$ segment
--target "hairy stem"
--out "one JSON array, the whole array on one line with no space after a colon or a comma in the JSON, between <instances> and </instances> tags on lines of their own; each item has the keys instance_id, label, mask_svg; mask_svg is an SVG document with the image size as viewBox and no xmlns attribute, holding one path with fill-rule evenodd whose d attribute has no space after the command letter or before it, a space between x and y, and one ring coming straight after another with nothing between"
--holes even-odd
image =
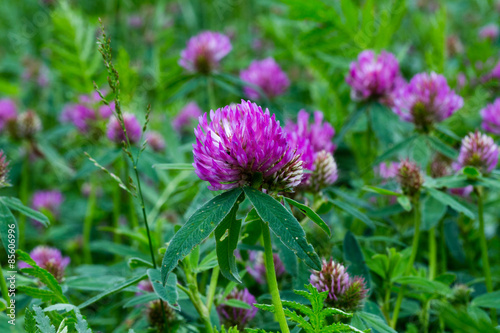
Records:
<instances>
[{"instance_id":1,"label":"hairy stem","mask_svg":"<svg viewBox=\"0 0 500 333\"><path fill-rule=\"evenodd\" d=\"M428 234L429 240L428 238L429 246L429 278L431 281L435 279L436 274L437 262L437 249L436 238L435 227L431 227Z\"/></svg>"},{"instance_id":2,"label":"hairy stem","mask_svg":"<svg viewBox=\"0 0 500 333\"><path fill-rule=\"evenodd\" d=\"M265 263L267 280L273 304L275 308L275 315L279 323L282 333L290 333L288 326L280 297L279 292L275 269L273 255L272 245L270 232L269 227L266 223L262 222L262 240L265 250Z\"/></svg>"},{"instance_id":3,"label":"hairy stem","mask_svg":"<svg viewBox=\"0 0 500 333\"><path fill-rule=\"evenodd\" d=\"M418 196L413 198L414 220L414 235L412 245L412 251L403 276L408 276L412 270L415 259L417 254L419 241L420 229L420 201ZM404 295L404 285L402 285L398 295L393 313L393 318L390 326L394 329L396 327L400 309Z\"/></svg>"},{"instance_id":4,"label":"hairy stem","mask_svg":"<svg viewBox=\"0 0 500 333\"><path fill-rule=\"evenodd\" d=\"M490 267L488 256L488 252L487 241L485 233L484 212L484 206L483 197L481 191L477 186L473 189L477 196L478 200L478 215L479 223L480 241L481 253L483 265L483 269L485 277L486 283L486 287L488 292L493 292L493 286ZM497 323L497 317L495 308L491 308L490 311L492 319L495 324Z\"/></svg>"},{"instance_id":5,"label":"hairy stem","mask_svg":"<svg viewBox=\"0 0 500 333\"><path fill-rule=\"evenodd\" d=\"M207 297L206 304L209 314L213 303L217 285L219 274L220 269L218 265L213 268L208 292Z\"/></svg>"}]
</instances>

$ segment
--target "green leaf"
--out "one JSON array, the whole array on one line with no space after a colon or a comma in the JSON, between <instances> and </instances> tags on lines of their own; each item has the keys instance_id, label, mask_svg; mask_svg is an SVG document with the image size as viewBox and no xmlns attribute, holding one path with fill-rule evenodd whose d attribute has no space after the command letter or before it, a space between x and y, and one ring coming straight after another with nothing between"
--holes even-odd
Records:
<instances>
[{"instance_id":1,"label":"green leaf","mask_svg":"<svg viewBox=\"0 0 500 333\"><path fill-rule=\"evenodd\" d=\"M471 180L470 182L465 175L454 175L452 176L448 176L434 179L430 178L427 179L424 184L424 187L431 188L444 188L442 187L451 188L462 188L467 186L471 184Z\"/></svg>"},{"instance_id":2,"label":"green leaf","mask_svg":"<svg viewBox=\"0 0 500 333\"><path fill-rule=\"evenodd\" d=\"M85 320L80 312L78 312L76 313L77 323L75 324L75 328L77 332L78 333L92 333L92 331L88 326L88 324L86 320Z\"/></svg>"},{"instance_id":3,"label":"green leaf","mask_svg":"<svg viewBox=\"0 0 500 333\"><path fill-rule=\"evenodd\" d=\"M283 198L291 205L297 208L316 224L330 237L331 237L331 232L329 226L323 221L319 215L310 208L307 206L287 197Z\"/></svg>"},{"instance_id":4,"label":"green leaf","mask_svg":"<svg viewBox=\"0 0 500 333\"><path fill-rule=\"evenodd\" d=\"M349 263L348 270L352 275L361 276L364 278L368 288L370 288L371 282L371 277L363 254L360 246L357 240L352 232L348 231L344 237L343 246L344 260Z\"/></svg>"},{"instance_id":5,"label":"green leaf","mask_svg":"<svg viewBox=\"0 0 500 333\"><path fill-rule=\"evenodd\" d=\"M489 308L493 308L500 309L500 290L493 292L484 294L474 298L471 303L472 306L475 306Z\"/></svg>"},{"instance_id":6,"label":"green leaf","mask_svg":"<svg viewBox=\"0 0 500 333\"><path fill-rule=\"evenodd\" d=\"M194 166L192 164L186 163L167 163L165 164L153 164L153 166L152 167L159 170L194 170Z\"/></svg>"},{"instance_id":7,"label":"green leaf","mask_svg":"<svg viewBox=\"0 0 500 333\"><path fill-rule=\"evenodd\" d=\"M246 309L250 310L252 308L251 305L247 303L240 300L234 299L227 299L222 302L222 303L229 306L236 308Z\"/></svg>"},{"instance_id":8,"label":"green leaf","mask_svg":"<svg viewBox=\"0 0 500 333\"><path fill-rule=\"evenodd\" d=\"M2 197L0 200L12 210L15 210L24 215L43 224L46 228L50 223L49 219L45 215L26 206L18 199L13 197Z\"/></svg>"},{"instance_id":9,"label":"green leaf","mask_svg":"<svg viewBox=\"0 0 500 333\"><path fill-rule=\"evenodd\" d=\"M25 312L24 323L24 328L26 333L37 333L36 321L34 315L34 311L30 310L29 307L27 307Z\"/></svg>"},{"instance_id":10,"label":"green leaf","mask_svg":"<svg viewBox=\"0 0 500 333\"><path fill-rule=\"evenodd\" d=\"M234 282L241 283L241 279L239 275L234 252L236 249L238 243L241 226L241 219L235 219L239 204L235 204L231 210L231 211L217 227L214 232L216 244L217 257L221 274L229 280Z\"/></svg>"},{"instance_id":11,"label":"green leaf","mask_svg":"<svg viewBox=\"0 0 500 333\"><path fill-rule=\"evenodd\" d=\"M430 144L430 145L443 155L448 157L454 160L458 157L458 152L454 149L442 141L437 137L431 135L427 137Z\"/></svg>"},{"instance_id":12,"label":"green leaf","mask_svg":"<svg viewBox=\"0 0 500 333\"><path fill-rule=\"evenodd\" d=\"M367 216L363 213L362 213L348 203L333 199L330 198L329 201L345 212L360 220L364 223L371 229L375 229L375 225L373 221Z\"/></svg>"},{"instance_id":13,"label":"green leaf","mask_svg":"<svg viewBox=\"0 0 500 333\"><path fill-rule=\"evenodd\" d=\"M39 330L43 333L56 333L55 327L51 324L49 317L47 317L39 306L35 305L33 305L33 309L35 313L34 317L36 321L37 325L36 325Z\"/></svg>"},{"instance_id":14,"label":"green leaf","mask_svg":"<svg viewBox=\"0 0 500 333\"><path fill-rule=\"evenodd\" d=\"M9 249L8 247L10 243L9 241L9 234L13 234L14 237L10 239L14 241L14 250L17 249L18 241L19 229L15 218L7 206L0 199L0 236L3 245L6 252L9 253ZM13 230L15 233L9 233L9 230Z\"/></svg>"},{"instance_id":15,"label":"green leaf","mask_svg":"<svg viewBox=\"0 0 500 333\"><path fill-rule=\"evenodd\" d=\"M464 214L472 219L476 218L475 217L474 213L472 212L466 207L461 204L451 196L441 191L432 188L428 188L427 191L430 195L436 199L444 204L449 206L455 210L464 213Z\"/></svg>"},{"instance_id":16,"label":"green leaf","mask_svg":"<svg viewBox=\"0 0 500 333\"><path fill-rule=\"evenodd\" d=\"M409 146L413 141L419 137L419 135L418 134L414 134L408 138L396 144L386 151L375 160L372 164L372 166L375 165L379 164L384 161L395 155L401 151Z\"/></svg>"},{"instance_id":17,"label":"green leaf","mask_svg":"<svg viewBox=\"0 0 500 333\"><path fill-rule=\"evenodd\" d=\"M268 224L271 229L282 242L310 267L317 270L321 270L321 262L313 247L307 241L305 233L302 227L295 217L288 211L276 200L270 196L252 188L244 187L244 192L255 208L261 219Z\"/></svg>"},{"instance_id":18,"label":"green leaf","mask_svg":"<svg viewBox=\"0 0 500 333\"><path fill-rule=\"evenodd\" d=\"M33 276L39 279L44 284L48 287L47 288L54 292L54 294L58 301L62 303L66 303L68 302L67 298L63 295L62 289L57 280L53 275L46 270L38 266L34 260L25 252L19 249L16 251L18 260L26 263L32 267L30 268L25 268L21 269L22 272Z\"/></svg>"},{"instance_id":19,"label":"green leaf","mask_svg":"<svg viewBox=\"0 0 500 333\"><path fill-rule=\"evenodd\" d=\"M177 266L178 262L186 256L194 247L198 245L210 235L221 221L229 214L232 208L237 202L241 198L242 192L241 188L238 188L225 192L211 200L196 211L175 235L170 242L164 255L161 270L162 281L165 283L170 272Z\"/></svg>"},{"instance_id":20,"label":"green leaf","mask_svg":"<svg viewBox=\"0 0 500 333\"><path fill-rule=\"evenodd\" d=\"M89 299L83 303L78 306L79 309L82 309L106 297L122 290L144 279L147 275L146 273L140 275L127 280L114 286L95 296Z\"/></svg>"},{"instance_id":21,"label":"green leaf","mask_svg":"<svg viewBox=\"0 0 500 333\"><path fill-rule=\"evenodd\" d=\"M400 283L404 285L410 285L418 288L427 293L432 294L437 294L441 295L448 296L452 294L452 290L445 284L441 282L437 281L431 281L426 278L418 276L405 276L394 279L394 282Z\"/></svg>"},{"instance_id":22,"label":"green leaf","mask_svg":"<svg viewBox=\"0 0 500 333\"><path fill-rule=\"evenodd\" d=\"M21 286L17 286L17 290L22 293L23 293L28 296L38 299L42 300L44 302L48 301L57 300L57 297L53 291L39 288L40 287Z\"/></svg>"},{"instance_id":23,"label":"green leaf","mask_svg":"<svg viewBox=\"0 0 500 333\"><path fill-rule=\"evenodd\" d=\"M128 261L128 265L131 269L135 269L141 267L145 267L152 268L154 267L152 263L150 261L135 257L134 258L130 258Z\"/></svg>"},{"instance_id":24,"label":"green leaf","mask_svg":"<svg viewBox=\"0 0 500 333\"><path fill-rule=\"evenodd\" d=\"M157 296L161 299L169 304L169 306L177 310L181 310L177 302L178 301L177 282L177 276L174 274L169 274L166 284L164 286L161 280L161 272L157 269L148 269L147 273L149 277L150 281Z\"/></svg>"},{"instance_id":25,"label":"green leaf","mask_svg":"<svg viewBox=\"0 0 500 333\"><path fill-rule=\"evenodd\" d=\"M387 324L384 319L376 315L369 313L361 311L357 312L356 312L355 316L357 316L369 327L375 330L379 333L397 333L397 331L396 331L389 326Z\"/></svg>"},{"instance_id":26,"label":"green leaf","mask_svg":"<svg viewBox=\"0 0 500 333\"><path fill-rule=\"evenodd\" d=\"M370 192L376 193L384 195L395 196L399 197L404 195L402 193L398 193L387 189L377 187L368 185L364 185L362 189L363 190Z\"/></svg>"},{"instance_id":27,"label":"green leaf","mask_svg":"<svg viewBox=\"0 0 500 333\"><path fill-rule=\"evenodd\" d=\"M468 166L467 166L463 168L462 173L468 178L472 179L476 179L481 176L481 174L479 170L474 167Z\"/></svg>"},{"instance_id":28,"label":"green leaf","mask_svg":"<svg viewBox=\"0 0 500 333\"><path fill-rule=\"evenodd\" d=\"M460 231L458 226L456 222L450 219L445 221L444 228L444 233L446 244L452 256L459 262L465 262L466 258L465 256L465 252L460 240Z\"/></svg>"},{"instance_id":29,"label":"green leaf","mask_svg":"<svg viewBox=\"0 0 500 333\"><path fill-rule=\"evenodd\" d=\"M437 225L441 219L445 214L447 210L447 205L438 200L431 196L427 196L423 201L422 214L421 219L422 217L422 230L428 230Z\"/></svg>"}]
</instances>

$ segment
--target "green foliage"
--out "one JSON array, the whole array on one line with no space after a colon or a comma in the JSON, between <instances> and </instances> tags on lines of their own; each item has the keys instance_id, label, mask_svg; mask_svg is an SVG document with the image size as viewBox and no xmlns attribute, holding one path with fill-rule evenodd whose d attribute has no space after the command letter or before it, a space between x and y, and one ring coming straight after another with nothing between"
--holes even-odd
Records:
<instances>
[{"instance_id":1,"label":"green foliage","mask_svg":"<svg viewBox=\"0 0 500 333\"><path fill-rule=\"evenodd\" d=\"M270 196L250 187L244 187L244 192L254 207L259 216L264 222L268 224L270 228L281 241L291 250L295 252L296 256L305 262L310 267L317 270L321 270L321 262L313 247L307 241L304 230L295 217L277 201Z\"/></svg>"},{"instance_id":2,"label":"green foliage","mask_svg":"<svg viewBox=\"0 0 500 333\"><path fill-rule=\"evenodd\" d=\"M223 324L220 328L220 330L217 329L217 327L214 327L214 332L217 333L239 333L238 327L236 326L231 327L226 330L225 326Z\"/></svg>"},{"instance_id":3,"label":"green foliage","mask_svg":"<svg viewBox=\"0 0 500 333\"><path fill-rule=\"evenodd\" d=\"M33 308L35 315L34 317L36 321L36 326L39 330L40 333L56 333L56 331L54 325L52 325L50 320L48 316L46 316L42 309L38 306L34 305Z\"/></svg>"},{"instance_id":4,"label":"green foliage","mask_svg":"<svg viewBox=\"0 0 500 333\"><path fill-rule=\"evenodd\" d=\"M57 10L53 13L52 20L53 28L51 41L47 45L51 51L51 58L53 67L58 73L61 80L70 88L75 92L86 93L90 93L93 87L92 81L96 79L100 63L95 42L96 27L86 22L82 14L70 7L67 1L60 1Z\"/></svg>"},{"instance_id":5,"label":"green foliage","mask_svg":"<svg viewBox=\"0 0 500 333\"><path fill-rule=\"evenodd\" d=\"M34 260L25 252L19 249L16 251L18 260L23 261L32 267L26 268L21 269L21 272L28 274L34 277L39 279L49 290L45 292L39 291L34 290L34 288L26 287L23 290L29 294L33 297L41 298L43 300L47 300L49 299L53 302L69 303L66 297L63 293L62 289L57 280L51 273L44 269L38 266ZM23 287L19 286L22 290Z\"/></svg>"},{"instance_id":6,"label":"green foliage","mask_svg":"<svg viewBox=\"0 0 500 333\"><path fill-rule=\"evenodd\" d=\"M339 319L344 318L351 318L352 314L333 308L324 308L324 302L328 296L328 292L319 292L316 288L311 285L306 285L308 291L302 290L294 290L294 293L303 297L310 301L311 306L292 301L282 301L284 307L285 315L289 320L294 322L307 333L319 333L356 332L370 332L370 329L362 331L350 325L340 322ZM255 304L256 308L274 313L275 310L274 305L259 304ZM338 322L328 323L332 319ZM263 332L261 331L253 331L256 332Z\"/></svg>"},{"instance_id":7,"label":"green foliage","mask_svg":"<svg viewBox=\"0 0 500 333\"><path fill-rule=\"evenodd\" d=\"M170 242L164 255L161 270L162 281L165 283L169 274L177 265L179 260L183 259L195 247L208 237L230 212L233 207L240 199L243 192L241 188L237 188L230 191L225 192L209 201L194 213L190 218L176 234Z\"/></svg>"},{"instance_id":8,"label":"green foliage","mask_svg":"<svg viewBox=\"0 0 500 333\"><path fill-rule=\"evenodd\" d=\"M331 232L329 227L321 218L317 213L310 208L303 204L292 199L287 197L283 197L286 201L289 204L297 208L305 215L315 223L330 237L331 237Z\"/></svg>"}]
</instances>

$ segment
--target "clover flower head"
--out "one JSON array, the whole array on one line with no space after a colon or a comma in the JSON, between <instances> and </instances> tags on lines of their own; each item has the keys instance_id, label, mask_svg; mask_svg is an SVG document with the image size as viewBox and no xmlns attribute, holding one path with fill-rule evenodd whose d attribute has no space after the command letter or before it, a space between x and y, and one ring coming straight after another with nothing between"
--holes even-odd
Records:
<instances>
[{"instance_id":1,"label":"clover flower head","mask_svg":"<svg viewBox=\"0 0 500 333\"><path fill-rule=\"evenodd\" d=\"M124 124L130 144L134 144L138 143L141 138L142 129L140 124L135 115L130 113L124 113L123 118ZM107 131L107 136L109 140L118 144L122 142L126 142L126 138L125 133L120 122L116 116L112 116L109 121Z\"/></svg>"},{"instance_id":2,"label":"clover flower head","mask_svg":"<svg viewBox=\"0 0 500 333\"><path fill-rule=\"evenodd\" d=\"M95 92L89 95L80 95L78 99L78 103L70 104L66 105L60 117L60 121L64 123L72 123L80 132L85 134L95 127L100 120L106 120L110 118L115 109L115 105L114 101L108 104L110 105L100 104L101 100L99 93Z\"/></svg>"},{"instance_id":3,"label":"clover flower head","mask_svg":"<svg viewBox=\"0 0 500 333\"><path fill-rule=\"evenodd\" d=\"M246 309L233 307L223 304L222 304L217 307L217 311L222 322L229 327L237 326L239 330L243 331L246 326L255 316L257 312L257 308L252 305L256 303L255 297L245 288L241 290L234 289L226 298L226 300L233 299L241 301L246 303L251 306L251 309Z\"/></svg>"},{"instance_id":4,"label":"clover flower head","mask_svg":"<svg viewBox=\"0 0 500 333\"><path fill-rule=\"evenodd\" d=\"M401 187L403 193L410 196L414 196L419 193L419 191L424 181L423 176L419 167L417 164L406 159L407 160L402 160L399 164L398 173L397 177Z\"/></svg>"},{"instance_id":5,"label":"clover flower head","mask_svg":"<svg viewBox=\"0 0 500 333\"><path fill-rule=\"evenodd\" d=\"M409 83L405 87L398 89L393 101L394 103L393 110L403 121L412 122L419 131L428 132L432 128L433 124L441 122L449 117L463 106L463 99L450 89L444 76L434 73L421 73L414 76Z\"/></svg>"},{"instance_id":6,"label":"clover flower head","mask_svg":"<svg viewBox=\"0 0 500 333\"><path fill-rule=\"evenodd\" d=\"M310 175L308 182L313 191L318 192L322 189L334 184L338 177L338 172L337 165L334 158L332 154L324 150L322 150L316 154L316 157L313 166L313 171Z\"/></svg>"},{"instance_id":7,"label":"clover flower head","mask_svg":"<svg viewBox=\"0 0 500 333\"><path fill-rule=\"evenodd\" d=\"M44 246L38 246L30 252L30 256L35 262L40 267L45 269L53 275L58 281L62 281L64 274L65 269L70 262L70 257L63 257L61 251L55 248ZM22 261L18 264L20 268L27 268L32 267L26 263Z\"/></svg>"},{"instance_id":8,"label":"clover flower head","mask_svg":"<svg viewBox=\"0 0 500 333\"><path fill-rule=\"evenodd\" d=\"M16 105L12 99L6 98L2 98L4 99L0 99L0 131L2 131L5 126L6 126L8 122L14 121L17 117L17 109Z\"/></svg>"},{"instance_id":9,"label":"clover flower head","mask_svg":"<svg viewBox=\"0 0 500 333\"><path fill-rule=\"evenodd\" d=\"M157 152L161 152L165 150L166 146L166 145L165 141L163 137L159 132L153 131L148 131L145 136L148 144L153 150Z\"/></svg>"},{"instance_id":10,"label":"clover flower head","mask_svg":"<svg viewBox=\"0 0 500 333\"><path fill-rule=\"evenodd\" d=\"M4 187L9 186L8 181L9 163L10 162L6 160L6 156L3 151L4 150L0 150L0 188Z\"/></svg>"},{"instance_id":11,"label":"clover flower head","mask_svg":"<svg viewBox=\"0 0 500 333\"><path fill-rule=\"evenodd\" d=\"M397 176L399 167L399 163L397 162L383 162L374 168L374 170L376 175L377 175L384 180L386 180L395 179Z\"/></svg>"},{"instance_id":12,"label":"clover flower head","mask_svg":"<svg viewBox=\"0 0 500 333\"><path fill-rule=\"evenodd\" d=\"M229 37L221 33L209 31L204 31L197 35L190 38L185 49L181 53L181 57L178 64L190 72L198 72L204 74L210 73L217 69L221 60L231 51L232 47Z\"/></svg>"},{"instance_id":13,"label":"clover flower head","mask_svg":"<svg viewBox=\"0 0 500 333\"><path fill-rule=\"evenodd\" d=\"M247 69L241 71L240 78L244 81L259 87L265 94L268 98L273 98L284 93L290 84L288 77L286 74L276 62L273 58L268 58L261 60L254 60ZM254 99L258 99L262 97L258 91L249 86L245 86L244 89L245 95L249 98Z\"/></svg>"},{"instance_id":14,"label":"clover flower head","mask_svg":"<svg viewBox=\"0 0 500 333\"><path fill-rule=\"evenodd\" d=\"M42 123L38 115L33 111L30 110L20 114L17 118L16 125L17 125L16 129L16 133L18 137L31 140L37 133L41 131L42 127Z\"/></svg>"},{"instance_id":15,"label":"clover flower head","mask_svg":"<svg viewBox=\"0 0 500 333\"><path fill-rule=\"evenodd\" d=\"M500 31L498 25L494 23L491 23L481 28L478 35L481 39L486 40L493 41L497 39L500 33Z\"/></svg>"},{"instance_id":16,"label":"clover flower head","mask_svg":"<svg viewBox=\"0 0 500 333\"><path fill-rule=\"evenodd\" d=\"M353 100L357 100L378 99L383 98L389 94L395 89L397 80L400 75L399 65L397 60L393 54L383 51L377 56L372 50L365 50L359 54L357 60L351 63L348 75L346 77L346 81L351 87L351 96Z\"/></svg>"},{"instance_id":17,"label":"clover flower head","mask_svg":"<svg viewBox=\"0 0 500 333\"><path fill-rule=\"evenodd\" d=\"M54 190L50 190L48 191L36 191L32 198L32 209L39 210L44 209L50 211L53 215L57 216L59 213L61 204L64 200L64 196L60 191Z\"/></svg>"},{"instance_id":18,"label":"clover flower head","mask_svg":"<svg viewBox=\"0 0 500 333\"><path fill-rule=\"evenodd\" d=\"M263 255L263 253L259 251L249 251L249 258L247 267L247 271L255 280L259 284L266 284L266 270ZM273 258L275 269L276 276L279 278L285 274L285 268L283 263L277 253L273 253Z\"/></svg>"},{"instance_id":19,"label":"clover flower head","mask_svg":"<svg viewBox=\"0 0 500 333\"><path fill-rule=\"evenodd\" d=\"M499 153L499 149L491 137L478 131L477 131L466 136L462 141L459 155L457 161L453 164L454 170L459 170L467 166L476 167L482 174L488 174L495 169L498 163Z\"/></svg>"},{"instance_id":20,"label":"clover flower head","mask_svg":"<svg viewBox=\"0 0 500 333\"><path fill-rule=\"evenodd\" d=\"M327 291L328 295L326 302L329 306L350 312L359 308L366 297L368 292L364 278L356 276L351 277L347 271L346 267L340 263L336 262L332 259L327 262L324 258L321 271L312 271L309 281L319 292Z\"/></svg>"},{"instance_id":21,"label":"clover flower head","mask_svg":"<svg viewBox=\"0 0 500 333\"><path fill-rule=\"evenodd\" d=\"M263 111L261 107L249 101L243 101L239 104L231 105L210 112L210 123L208 123L206 114L199 118L199 124L195 130L196 142L193 146L194 163L195 171L199 178L210 183L209 190L223 190L255 184L257 178L263 189L273 191L290 190L300 184L303 175L302 162L295 149L289 145L285 131L280 127L280 123L275 119L275 115L271 116L268 110Z\"/></svg>"},{"instance_id":22,"label":"clover flower head","mask_svg":"<svg viewBox=\"0 0 500 333\"><path fill-rule=\"evenodd\" d=\"M482 119L482 128L486 131L493 134L500 135L500 98L497 98L493 103L488 105L480 111Z\"/></svg>"},{"instance_id":23,"label":"clover flower head","mask_svg":"<svg viewBox=\"0 0 500 333\"><path fill-rule=\"evenodd\" d=\"M193 120L198 118L202 115L202 111L196 102L189 102L172 121L173 128L178 132L180 132L184 129L190 126Z\"/></svg>"}]
</instances>

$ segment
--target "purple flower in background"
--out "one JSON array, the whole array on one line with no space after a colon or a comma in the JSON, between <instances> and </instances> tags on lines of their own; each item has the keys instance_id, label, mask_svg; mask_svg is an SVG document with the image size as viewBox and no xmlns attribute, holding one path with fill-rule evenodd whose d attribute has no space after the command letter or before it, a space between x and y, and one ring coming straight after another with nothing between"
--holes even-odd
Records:
<instances>
[{"instance_id":1,"label":"purple flower in background","mask_svg":"<svg viewBox=\"0 0 500 333\"><path fill-rule=\"evenodd\" d=\"M488 77L489 78L493 78L499 80L500 80L500 60L495 66Z\"/></svg>"},{"instance_id":2,"label":"purple flower in background","mask_svg":"<svg viewBox=\"0 0 500 333\"><path fill-rule=\"evenodd\" d=\"M45 269L53 275L58 281L62 281L64 274L65 269L70 262L70 257L63 257L61 251L55 248L44 246L38 246L30 252L30 256L35 262L40 267ZM20 269L21 268L27 268L32 267L24 262L20 261L18 265Z\"/></svg>"},{"instance_id":3,"label":"purple flower in background","mask_svg":"<svg viewBox=\"0 0 500 333\"><path fill-rule=\"evenodd\" d=\"M398 90L394 100L393 110L402 120L414 123L416 127L419 131L428 132L432 127L434 123L440 122L446 119L463 106L463 99L450 89L445 78L441 75L434 73L429 74L425 73L421 73L414 76L408 85Z\"/></svg>"},{"instance_id":4,"label":"purple flower in background","mask_svg":"<svg viewBox=\"0 0 500 333\"><path fill-rule=\"evenodd\" d=\"M387 162L383 162L374 168L375 173L381 178L385 180L395 179L396 178L398 174L399 164L398 162L393 162L385 163Z\"/></svg>"},{"instance_id":5,"label":"purple flower in background","mask_svg":"<svg viewBox=\"0 0 500 333\"><path fill-rule=\"evenodd\" d=\"M134 114L124 113L123 116L124 125L130 142L130 144L135 144L140 140L142 131L141 125L137 119ZM107 131L107 135L108 139L120 145L122 141L126 142L125 132L124 131L121 124L116 116L112 116L109 121Z\"/></svg>"},{"instance_id":6,"label":"purple flower in background","mask_svg":"<svg viewBox=\"0 0 500 333\"><path fill-rule=\"evenodd\" d=\"M252 305L256 303L255 297L246 289L240 290L235 289L229 293L225 300L235 299L246 303L250 305L251 309L238 308L223 304L217 305L217 311L222 323L228 327L237 326L240 331L243 331L246 326L255 316L257 312L257 308Z\"/></svg>"},{"instance_id":7,"label":"purple flower in background","mask_svg":"<svg viewBox=\"0 0 500 333\"><path fill-rule=\"evenodd\" d=\"M172 122L172 125L175 130L180 133L184 129L191 126L193 120L198 118L202 115L202 111L196 102L190 102L182 109Z\"/></svg>"},{"instance_id":8,"label":"purple flower in background","mask_svg":"<svg viewBox=\"0 0 500 333\"><path fill-rule=\"evenodd\" d=\"M349 72L346 78L346 82L352 87L351 95L354 100L365 100L371 98L379 99L383 98L392 92L396 87L397 80L400 76L399 63L392 53L382 51L377 57L372 50L365 50L358 55L357 61L351 63Z\"/></svg>"},{"instance_id":9,"label":"purple flower in background","mask_svg":"<svg viewBox=\"0 0 500 333\"><path fill-rule=\"evenodd\" d=\"M476 167L482 174L488 174L495 169L498 163L499 153L499 148L494 142L492 138L478 131L470 134L463 139L458 159L453 166L455 170L459 170L467 166Z\"/></svg>"},{"instance_id":10,"label":"purple flower in background","mask_svg":"<svg viewBox=\"0 0 500 333\"><path fill-rule=\"evenodd\" d=\"M493 103L488 105L480 111L482 119L482 128L486 131L500 136L500 98L497 98Z\"/></svg>"},{"instance_id":11,"label":"purple flower in background","mask_svg":"<svg viewBox=\"0 0 500 333\"><path fill-rule=\"evenodd\" d=\"M5 99L0 99L0 131L2 131L6 124L11 121L15 121L17 117L17 109L16 105L13 100L12 100L8 98L3 98Z\"/></svg>"},{"instance_id":12,"label":"purple flower in background","mask_svg":"<svg viewBox=\"0 0 500 333\"><path fill-rule=\"evenodd\" d=\"M0 150L0 188L8 186L8 177L9 165L9 161L6 160L6 156L3 151L4 150Z\"/></svg>"},{"instance_id":13,"label":"purple flower in background","mask_svg":"<svg viewBox=\"0 0 500 333\"><path fill-rule=\"evenodd\" d=\"M327 122L323 122L323 113L319 111L314 111L314 122L309 125L309 113L304 110L300 110L297 117L297 122L287 121L285 128L292 147L297 147L302 156L304 168L312 170L313 164L317 153L323 150L332 154L336 148L332 141L335 131L333 127Z\"/></svg>"},{"instance_id":14,"label":"purple flower in background","mask_svg":"<svg viewBox=\"0 0 500 333\"><path fill-rule=\"evenodd\" d=\"M33 194L32 201L32 208L36 210L40 210L44 209L49 211L52 215L57 216L59 213L61 204L64 200L64 197L60 191L54 190L50 190L48 191L37 191Z\"/></svg>"},{"instance_id":15,"label":"purple flower in background","mask_svg":"<svg viewBox=\"0 0 500 333\"><path fill-rule=\"evenodd\" d=\"M193 146L194 163L195 171L199 178L210 183L209 190L222 190L251 185L256 178L262 178L262 189L274 191L291 189L300 184L303 175L302 162L294 147L289 145L285 131L280 127L280 123L275 119L275 115L271 116L269 110L263 111L261 107L250 101L246 102L242 100L241 104L231 105L210 112L211 123L207 123L207 115L205 114L199 118L199 125L195 130L196 142Z\"/></svg>"},{"instance_id":16,"label":"purple flower in background","mask_svg":"<svg viewBox=\"0 0 500 333\"><path fill-rule=\"evenodd\" d=\"M289 80L286 74L276 62L273 58L268 58L258 61L259 60L254 60L247 69L241 71L240 78L244 81L260 87L267 97L273 98L284 93L290 84ZM261 97L258 91L249 86L245 86L244 91L247 97L251 99L257 99Z\"/></svg>"},{"instance_id":17,"label":"purple flower in background","mask_svg":"<svg viewBox=\"0 0 500 333\"><path fill-rule=\"evenodd\" d=\"M129 27L137 29L137 28L141 28L143 26L144 22L141 16L139 15L130 15L128 18L128 23Z\"/></svg>"},{"instance_id":18,"label":"purple flower in background","mask_svg":"<svg viewBox=\"0 0 500 333\"><path fill-rule=\"evenodd\" d=\"M159 133L155 131L148 131L145 136L148 144L153 150L157 152L161 152L165 150L166 144L164 139L162 135Z\"/></svg>"},{"instance_id":19,"label":"purple flower in background","mask_svg":"<svg viewBox=\"0 0 500 333\"><path fill-rule=\"evenodd\" d=\"M247 268L247 271L255 280L258 284L266 284L266 272L264 260L263 256L263 252L257 251L248 251L249 257ZM278 278L284 275L286 271L283 263L277 253L273 253L273 261L274 261L276 277Z\"/></svg>"},{"instance_id":20,"label":"purple flower in background","mask_svg":"<svg viewBox=\"0 0 500 333\"><path fill-rule=\"evenodd\" d=\"M328 296L325 302L329 306L350 312L361 307L362 304L367 295L368 291L366 284L363 278L357 276L351 277L347 271L345 266L330 259L328 262L324 258L321 271L312 271L309 281L319 292L328 292Z\"/></svg>"},{"instance_id":21,"label":"purple flower in background","mask_svg":"<svg viewBox=\"0 0 500 333\"><path fill-rule=\"evenodd\" d=\"M137 292L136 295L144 293L154 292L154 288L149 279L145 279L147 280L143 280L138 283L137 287L140 291L141 292Z\"/></svg>"},{"instance_id":22,"label":"purple flower in background","mask_svg":"<svg viewBox=\"0 0 500 333\"><path fill-rule=\"evenodd\" d=\"M491 23L481 28L479 32L479 36L481 39L485 39L491 41L493 41L497 39L500 33L498 25Z\"/></svg>"},{"instance_id":23,"label":"purple flower in background","mask_svg":"<svg viewBox=\"0 0 500 333\"><path fill-rule=\"evenodd\" d=\"M97 92L90 95L80 95L78 103L74 104L70 104L65 107L60 118L63 123L72 123L81 133L86 133L96 125L97 121L109 119L115 108L114 102L112 102L108 105L100 105L101 98Z\"/></svg>"},{"instance_id":24,"label":"purple flower in background","mask_svg":"<svg viewBox=\"0 0 500 333\"><path fill-rule=\"evenodd\" d=\"M221 60L231 51L232 47L230 40L226 35L217 32L205 31L193 37L188 41L187 46L181 53L181 57L178 64L190 72L198 72L203 74L207 74L218 68Z\"/></svg>"}]
</instances>

